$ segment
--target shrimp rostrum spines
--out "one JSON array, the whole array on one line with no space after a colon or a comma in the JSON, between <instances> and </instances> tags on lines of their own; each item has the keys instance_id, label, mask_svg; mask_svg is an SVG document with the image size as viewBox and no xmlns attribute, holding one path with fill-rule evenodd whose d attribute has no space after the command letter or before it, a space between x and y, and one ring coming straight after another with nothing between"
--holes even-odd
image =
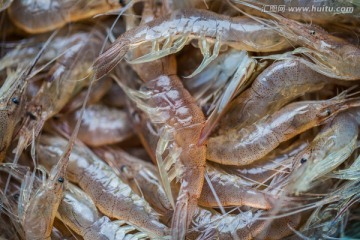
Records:
<instances>
[{"instance_id":1,"label":"shrimp rostrum spines","mask_svg":"<svg viewBox=\"0 0 360 240\"><path fill-rule=\"evenodd\" d=\"M264 117L253 124L240 129L232 129L221 135L215 137L209 138L207 145L207 158L208 160L228 165L247 165L263 157L278 146L281 143L313 127L323 124L338 113L353 107L357 107L360 103L359 98L347 99L345 92L329 100L296 102L288 105L270 115Z\"/></svg>"},{"instance_id":2,"label":"shrimp rostrum spines","mask_svg":"<svg viewBox=\"0 0 360 240\"><path fill-rule=\"evenodd\" d=\"M181 50L191 39L195 39L199 41L199 45L204 55L204 60L197 71L201 70L213 60L218 54L222 44L228 45L237 49L252 51L270 52L285 49L290 46L286 39L282 37L274 30L269 28L264 25L245 17L240 17L232 18L204 10L178 10L164 17L156 19L126 32L117 39L106 52L101 55L94 63L94 68L97 73L97 79L106 74L120 62L130 50L148 42L152 42L155 47L151 52L143 56L133 60L127 59L133 63L138 63L151 61L167 55L175 53ZM213 53L209 54L211 45L214 45ZM162 41L161 50L155 50L159 48Z\"/></svg>"}]
</instances>

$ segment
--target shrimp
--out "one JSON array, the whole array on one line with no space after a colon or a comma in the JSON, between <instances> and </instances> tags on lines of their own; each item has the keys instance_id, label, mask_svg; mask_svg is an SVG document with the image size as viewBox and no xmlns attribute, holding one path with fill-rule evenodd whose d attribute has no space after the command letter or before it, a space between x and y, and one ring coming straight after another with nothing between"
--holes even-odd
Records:
<instances>
[{"instance_id":1,"label":"shrimp","mask_svg":"<svg viewBox=\"0 0 360 240\"><path fill-rule=\"evenodd\" d=\"M46 2L39 0L32 1L20 0L15 0L8 9L9 15L15 25L21 29L29 33L34 34L46 32L59 28L70 22L73 22L85 19L104 12L120 7L117 1L113 0L89 1L84 0L78 1L79 0L54 1Z\"/></svg>"},{"instance_id":2,"label":"shrimp","mask_svg":"<svg viewBox=\"0 0 360 240\"><path fill-rule=\"evenodd\" d=\"M308 92L312 92L322 89L331 79L318 73L299 61L290 60L292 61L280 61L272 64L255 79L250 88L237 97L230 105L229 110L220 123L220 128L224 131L235 127L246 126L250 123L254 122L262 117L279 109L286 104L296 98Z\"/></svg>"},{"instance_id":3,"label":"shrimp","mask_svg":"<svg viewBox=\"0 0 360 240\"><path fill-rule=\"evenodd\" d=\"M89 146L94 147L117 143L129 138L133 135L132 131L131 124L125 111L114 108L107 107L106 105L100 104L96 104L86 107L81 120L82 122L82 127L79 131L78 138L83 142ZM71 132L79 118L80 114L79 110L65 116L59 120L60 124L64 126L67 130L67 132Z\"/></svg>"},{"instance_id":4,"label":"shrimp","mask_svg":"<svg viewBox=\"0 0 360 240\"><path fill-rule=\"evenodd\" d=\"M16 151L15 162L21 153L28 145L31 139L39 134L46 120L47 120L59 112L72 97L88 84L89 80L88 76L91 75L91 70L89 73L89 67L92 63L93 59L98 53L98 49L101 47L103 36L97 29L79 36L77 44L66 54L62 56L50 70L49 81L45 81L35 97L27 104L26 109L25 118L19 133L18 145ZM86 54L81 53L86 48Z\"/></svg>"},{"instance_id":5,"label":"shrimp","mask_svg":"<svg viewBox=\"0 0 360 240\"><path fill-rule=\"evenodd\" d=\"M250 182L249 186L261 185L280 173L287 172L286 169L291 169L292 160L296 154L303 150L308 144L307 139L300 139L288 147L284 148L278 148L274 150L269 154L264 157L258 161L244 167L237 167L235 168L231 166L220 166L224 171L230 174L238 176L245 179Z\"/></svg>"},{"instance_id":6,"label":"shrimp","mask_svg":"<svg viewBox=\"0 0 360 240\"><path fill-rule=\"evenodd\" d=\"M325 125L323 127L321 131L309 146L299 153L294 159L293 170L289 177L289 182L287 186L288 191L296 193L303 192L315 185L315 181L334 169L349 157L356 148L358 133L358 123L354 116L348 111L338 115L332 120Z\"/></svg>"},{"instance_id":7,"label":"shrimp","mask_svg":"<svg viewBox=\"0 0 360 240\"><path fill-rule=\"evenodd\" d=\"M295 228L299 226L301 217L300 215L294 215L287 217L273 220L271 227L266 227L266 221L258 219L265 213L261 210L251 210L232 215L229 214L224 216L204 209L198 208L194 217L193 226L193 230L188 234L189 238L194 239L235 239L281 239L292 234L293 233L291 228Z\"/></svg>"},{"instance_id":8,"label":"shrimp","mask_svg":"<svg viewBox=\"0 0 360 240\"><path fill-rule=\"evenodd\" d=\"M345 80L355 80L360 79L360 69L357 67L360 62L360 48L328 33L323 29L313 24L311 25L307 25L284 17L275 13L267 12L268 15L276 19L278 21L272 21L254 17L245 13L248 16L268 26L274 26L273 28L285 37L298 44L304 46L294 50L292 54L302 53L311 59L313 62L310 61L303 58L292 56L288 53L278 56L277 55L264 58L283 59L297 59L309 67L318 72L327 76ZM233 0L228 0L262 11L264 10L245 1ZM244 13L244 12L237 8L239 10Z\"/></svg>"},{"instance_id":9,"label":"shrimp","mask_svg":"<svg viewBox=\"0 0 360 240\"><path fill-rule=\"evenodd\" d=\"M275 197L273 195L243 186L241 183L242 179L234 175L227 174L208 164L206 170L209 177L221 204L225 207L230 206L241 206L243 205L256 208L263 209L270 209L275 201ZM217 207L218 203L214 196L211 189L208 184L209 183L204 183L201 195L198 202L200 206L207 207Z\"/></svg>"},{"instance_id":10,"label":"shrimp","mask_svg":"<svg viewBox=\"0 0 360 240\"><path fill-rule=\"evenodd\" d=\"M195 101L183 86L179 78L175 75L167 76L163 75L155 79L150 81L145 84L138 93L119 82L119 84L128 95L137 105L141 109L148 114L152 122L164 124L161 131L156 151L156 158L159 168L161 177L168 197L173 206L175 205L173 200L170 186L170 182L177 176L181 183L180 191L177 200L172 225L172 237L175 239L183 239L185 235L186 230L190 223L197 204L197 200L200 196L204 178L206 157L204 145L197 145L205 118L200 108L196 105ZM163 162L162 155L168 150L167 158ZM143 99L148 99L147 103L143 102ZM169 177L166 172L170 170ZM175 164L173 168L170 167Z\"/></svg>"},{"instance_id":11,"label":"shrimp","mask_svg":"<svg viewBox=\"0 0 360 240\"><path fill-rule=\"evenodd\" d=\"M27 69L23 69L20 65L16 71L17 72L9 72L6 80L2 86L0 90L0 123L1 121L0 130L0 163L4 161L7 150L11 142L13 133L17 122L21 113L22 109L24 105L23 102L25 101L24 94L24 89L26 89L27 83Z\"/></svg>"},{"instance_id":12,"label":"shrimp","mask_svg":"<svg viewBox=\"0 0 360 240\"><path fill-rule=\"evenodd\" d=\"M124 223L120 221L111 222L109 218L105 216L101 217L94 203L89 196L80 189L72 184L68 184L64 193L64 197L59 206L57 216L60 220L68 226L76 233L83 237L85 239L104 239L102 240L109 239L140 239L148 237L143 233L130 234L129 232L134 231L136 228L126 225L122 226Z\"/></svg>"},{"instance_id":13,"label":"shrimp","mask_svg":"<svg viewBox=\"0 0 360 240\"><path fill-rule=\"evenodd\" d=\"M132 191L130 187L122 182L111 168L98 158L97 156L84 146L75 145L71 155L69 165L67 169L67 176L70 181L75 183L81 187L91 198L102 213L109 217L119 219L128 222L147 234L152 237L166 236L168 233L168 228L158 221L159 216L149 205L145 200ZM40 144L37 150L39 156L39 160L45 167L49 168L56 159L56 157L62 154L66 141L59 137L54 137L43 135L40 138Z\"/></svg>"},{"instance_id":14,"label":"shrimp","mask_svg":"<svg viewBox=\"0 0 360 240\"><path fill-rule=\"evenodd\" d=\"M213 60L217 57L222 44L228 45L234 48L249 51L259 51L268 52L281 50L290 47L289 43L275 31L253 20L243 17L232 18L204 10L180 10L163 17L141 25L126 32L115 41L108 50L99 56L96 60L93 67L98 79L102 77L115 67L124 57L131 50L149 42L153 44L151 52L141 57L134 59L127 57L127 61L131 63L139 63L148 62L178 52L192 39L197 39L201 50L204 56L203 61L193 75L199 72ZM214 43L213 54L210 53L210 48ZM161 49L159 50L161 42L164 42Z\"/></svg>"},{"instance_id":15,"label":"shrimp","mask_svg":"<svg viewBox=\"0 0 360 240\"><path fill-rule=\"evenodd\" d=\"M94 148L93 151L113 168L119 171L119 177L126 183L139 195L144 197L156 211L165 216L170 216L172 213L172 207L159 181L159 177L158 172L155 166L142 160L132 156L119 148L109 147L103 147L99 148Z\"/></svg>"},{"instance_id":16,"label":"shrimp","mask_svg":"<svg viewBox=\"0 0 360 240\"><path fill-rule=\"evenodd\" d=\"M275 112L271 115L266 116L254 123L239 130L235 129L231 129L224 134L214 137L208 138L207 149L207 159L219 163L227 165L236 165L240 166L249 164L260 159L277 147L281 143L311 128L325 123L330 120L338 113L360 104L359 98L346 99L346 91L338 96L328 100L318 101L305 101L292 103Z\"/></svg>"}]
</instances>

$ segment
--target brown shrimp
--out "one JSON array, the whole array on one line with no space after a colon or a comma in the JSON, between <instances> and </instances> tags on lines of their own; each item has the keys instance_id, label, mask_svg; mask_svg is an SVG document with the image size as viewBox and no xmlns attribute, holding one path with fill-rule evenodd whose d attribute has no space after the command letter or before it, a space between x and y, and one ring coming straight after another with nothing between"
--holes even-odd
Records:
<instances>
[{"instance_id":1,"label":"brown shrimp","mask_svg":"<svg viewBox=\"0 0 360 240\"><path fill-rule=\"evenodd\" d=\"M47 1L37 0L33 1L19 0L15 0L8 9L10 17L16 26L29 33L34 34L50 31L61 27L68 23L77 21L91 17L97 14L105 12L120 7L118 1L112 0L91 1L83 0L80 1L76 0L68 0L64 1L58 0Z\"/></svg>"},{"instance_id":2,"label":"brown shrimp","mask_svg":"<svg viewBox=\"0 0 360 240\"><path fill-rule=\"evenodd\" d=\"M98 158L97 156L84 146L75 145L73 152L70 156L69 165L67 169L67 176L69 180L77 184L89 195L101 212L109 217L123 220L130 223L149 235L153 237L159 237L166 236L169 232L168 228L159 221L159 216L149 205L145 200L132 191L130 187L121 181L111 168ZM40 143L37 150L39 155L39 161L48 168L56 161L56 157L62 154L64 145L67 144L65 140L59 137L54 137L43 135L40 138Z\"/></svg>"},{"instance_id":3,"label":"brown shrimp","mask_svg":"<svg viewBox=\"0 0 360 240\"><path fill-rule=\"evenodd\" d=\"M204 145L197 146L205 118L200 108L196 105L195 101L183 86L180 80L176 75L168 76L163 75L145 84L140 92L136 93L124 85L119 80L118 82L131 99L136 102L139 108L146 112L149 116L152 122L164 124L156 151L156 159L159 166L160 174L169 200L172 201L170 183L176 175L181 183L180 191L177 200L172 225L172 237L175 239L183 239L185 235L186 230L190 223L199 198L204 180L205 165L206 159ZM169 145L169 152L164 162L162 156ZM168 178L167 169L172 172ZM147 103L144 103L142 98L148 99ZM169 169L173 164L175 164L175 168Z\"/></svg>"},{"instance_id":4,"label":"brown shrimp","mask_svg":"<svg viewBox=\"0 0 360 240\"><path fill-rule=\"evenodd\" d=\"M83 142L89 146L94 147L118 143L126 139L127 139L133 135L130 121L129 120L127 114L124 110L108 107L102 104L95 104L86 107L83 115L81 120L82 126L78 134L78 138ZM72 132L80 115L80 109L63 117L58 120L59 124L63 125L68 132Z\"/></svg>"},{"instance_id":5,"label":"brown shrimp","mask_svg":"<svg viewBox=\"0 0 360 240\"><path fill-rule=\"evenodd\" d=\"M143 233L138 233L132 234L128 232L136 230L133 226L125 225L120 221L111 221L108 217L100 215L94 203L88 195L80 189L72 184L68 184L64 193L64 197L59 206L57 216L58 218L75 232L81 236L86 240L106 240L119 239L117 240L126 239L140 239L145 238L148 236Z\"/></svg>"},{"instance_id":6,"label":"brown shrimp","mask_svg":"<svg viewBox=\"0 0 360 240\"><path fill-rule=\"evenodd\" d=\"M194 74L199 72L214 59L215 59L219 52L222 44L228 45L237 49L268 52L281 50L290 47L289 43L275 31L255 21L245 17L240 17L232 18L204 10L180 10L137 27L126 32L117 39L107 51L98 57L94 64L94 68L98 79L106 74L118 64L130 50L136 48L140 45L150 42L154 45L151 53L145 55L134 60L127 59L131 63L141 63L150 61L178 52L192 39L197 39L201 50L204 56L203 61ZM215 43L212 55L210 53L210 46ZM158 51L160 42L164 42L161 50Z\"/></svg>"},{"instance_id":7,"label":"brown shrimp","mask_svg":"<svg viewBox=\"0 0 360 240\"><path fill-rule=\"evenodd\" d=\"M267 114L269 114L279 109L292 100L308 92L316 91L322 89L331 79L314 71L299 61L281 61L274 63L266 69L255 79L250 88L245 91L241 94L232 102L228 112L226 114L220 123L222 130L230 129L236 127L245 126L256 121Z\"/></svg>"},{"instance_id":8,"label":"brown shrimp","mask_svg":"<svg viewBox=\"0 0 360 240\"><path fill-rule=\"evenodd\" d=\"M207 159L216 162L227 165L246 165L260 159L277 147L281 143L313 127L323 124L338 113L353 107L359 106L360 103L359 98L350 99L346 99L344 93L338 96L329 100L296 102L288 105L270 115L266 116L254 123L238 130L232 129L223 134L216 137L212 137L208 139L207 148Z\"/></svg>"},{"instance_id":9,"label":"brown shrimp","mask_svg":"<svg viewBox=\"0 0 360 240\"><path fill-rule=\"evenodd\" d=\"M287 52L283 55L270 57L268 58L281 59L297 59L304 63L312 69L330 77L348 80L355 80L360 79L360 69L357 67L360 62L360 48L356 46L330 34L320 27L313 24L309 25L298 22L284 17L279 14L267 12L268 15L276 19L277 22L259 18L257 18L245 13L248 16L268 26L271 26L282 35L299 45L304 46L293 51L294 54L303 53L314 62L298 57L290 56ZM261 11L264 10L245 1L235 0L229 0Z\"/></svg>"}]
</instances>

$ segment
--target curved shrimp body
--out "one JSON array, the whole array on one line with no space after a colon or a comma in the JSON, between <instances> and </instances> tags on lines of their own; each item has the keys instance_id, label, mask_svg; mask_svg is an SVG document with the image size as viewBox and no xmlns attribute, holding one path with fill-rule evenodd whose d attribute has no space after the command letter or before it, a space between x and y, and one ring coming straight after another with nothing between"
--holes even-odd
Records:
<instances>
[{"instance_id":1,"label":"curved shrimp body","mask_svg":"<svg viewBox=\"0 0 360 240\"><path fill-rule=\"evenodd\" d=\"M146 235L142 233L133 234L129 234L130 230L134 232L135 228L131 226L119 226L119 224L115 222L111 222L108 217L105 216L101 217L94 203L87 194L70 183L64 193L64 197L59 206L57 215L61 220L64 223L72 229L75 232L87 240L93 240L132 239L138 239L146 237Z\"/></svg>"},{"instance_id":2,"label":"curved shrimp body","mask_svg":"<svg viewBox=\"0 0 360 240\"><path fill-rule=\"evenodd\" d=\"M70 22L73 22L88 18L97 14L108 11L119 6L117 1L107 1L103 0L99 1L89 1L83 0L79 1L75 0L63 0L49 1L37 0L33 1L21 0L14 0L14 1L8 10L10 17L16 26L29 33L34 34L50 31L61 27Z\"/></svg>"},{"instance_id":3,"label":"curved shrimp body","mask_svg":"<svg viewBox=\"0 0 360 240\"><path fill-rule=\"evenodd\" d=\"M88 84L88 77L92 73L89 69L93 61L93 58L98 54L98 50L101 46L103 38L103 35L99 32L95 30L95 32L90 32L79 36L78 42L66 54L62 56L50 70L49 81L45 81L42 85L36 96L30 101L26 107L26 116L20 132L17 154L19 155L22 151L30 142L33 135L37 136L41 130L46 120L47 120L59 112L74 95L79 92L82 88ZM86 55L82 52L86 48Z\"/></svg>"},{"instance_id":4,"label":"curved shrimp body","mask_svg":"<svg viewBox=\"0 0 360 240\"><path fill-rule=\"evenodd\" d=\"M149 205L145 200L132 191L130 187L122 182L112 170L109 166L96 157L91 151L86 148L75 145L74 149L70 157L69 165L67 171L67 176L69 180L79 185L91 198L102 213L109 217L126 221L143 230L151 236L166 236L168 232L168 228L158 221L158 215ZM48 166L54 161L55 157L62 154L63 149L67 141L57 137L43 136L40 139L40 145L38 149L39 158L43 165Z\"/></svg>"},{"instance_id":5,"label":"curved shrimp body","mask_svg":"<svg viewBox=\"0 0 360 240\"><path fill-rule=\"evenodd\" d=\"M321 131L309 146L295 156L292 173L289 178L288 190L297 193L305 191L315 184L317 179L336 168L338 166L350 156L355 149L357 144L358 130L358 124L355 118L351 113L347 111L338 115L331 121L325 125L323 127Z\"/></svg>"},{"instance_id":6,"label":"curved shrimp body","mask_svg":"<svg viewBox=\"0 0 360 240\"><path fill-rule=\"evenodd\" d=\"M234 129L230 130L224 134L216 137L209 138L207 145L207 159L216 162L227 165L246 165L260 159L277 147L281 143L311 128L322 124L339 112L347 109L351 107L356 107L359 103L359 99L344 99L341 95L332 99L320 101L308 101L292 103L277 111L270 115L264 117L253 124L238 130Z\"/></svg>"},{"instance_id":7,"label":"curved shrimp body","mask_svg":"<svg viewBox=\"0 0 360 240\"><path fill-rule=\"evenodd\" d=\"M154 46L158 46L163 41L162 50L154 51L157 47L150 53L142 57L129 61L133 63L148 62L179 51L192 39L199 39L199 45L204 54L204 60L202 64L202 68L212 61L219 53L221 44L225 44L238 49L250 51L257 51L268 52L281 50L290 47L289 43L274 30L269 28L264 25L245 17L240 17L232 18L204 10L179 10L161 18L156 19L126 32L118 38L106 52L101 55L95 62L94 66L98 78L102 77L118 64L128 52L130 50L148 42L152 42ZM215 43L213 54L210 54L210 46Z\"/></svg>"},{"instance_id":8,"label":"curved shrimp body","mask_svg":"<svg viewBox=\"0 0 360 240\"><path fill-rule=\"evenodd\" d=\"M294 215L287 217L273 220L271 225L267 227L266 221L260 220L259 219L264 212L260 210L255 211L251 210L235 215L223 215L209 211L204 209L198 208L194 217L193 224L194 230L187 235L193 239L230 239L228 240L237 239L245 239L249 240L254 239L281 239L294 233L290 227L295 228L299 226L301 217L299 215Z\"/></svg>"},{"instance_id":9,"label":"curved shrimp body","mask_svg":"<svg viewBox=\"0 0 360 240\"><path fill-rule=\"evenodd\" d=\"M91 105L85 108L85 110L81 120L82 122L82 127L79 129L78 138L79 139L86 144L93 147L117 143L129 138L132 134L131 124L125 111L114 108L107 107L106 105L100 104L94 104L96 105ZM80 109L64 117L66 118L61 122L70 127L69 131L75 128L76 123L79 119L80 115Z\"/></svg>"},{"instance_id":10,"label":"curved shrimp body","mask_svg":"<svg viewBox=\"0 0 360 240\"><path fill-rule=\"evenodd\" d=\"M272 205L275 200L274 196L257 190L246 187L241 184L242 180L238 177L234 175L227 174L208 164L206 170L220 202L224 207L231 206L241 206L243 205L256 208L263 209L270 209ZM205 181L202 191L201 195L199 199L199 205L206 207L217 207L219 204L214 196L214 194L208 184Z\"/></svg>"},{"instance_id":11,"label":"curved shrimp body","mask_svg":"<svg viewBox=\"0 0 360 240\"><path fill-rule=\"evenodd\" d=\"M299 61L293 60L276 62L263 71L254 81L249 89L248 89L237 97L231 104L228 112L220 123L222 130L230 129L235 127L244 126L254 122L262 117L279 109L292 100L308 92L320 90L330 79L327 77L318 73Z\"/></svg>"},{"instance_id":12,"label":"curved shrimp body","mask_svg":"<svg viewBox=\"0 0 360 240\"><path fill-rule=\"evenodd\" d=\"M113 168L119 170L119 177L132 188L134 192L141 196L142 195L156 211L163 215L168 216L172 214L172 207L169 201L159 180L160 177L155 166L151 164L130 155L119 148L110 147L94 148L93 151Z\"/></svg>"},{"instance_id":13,"label":"curved shrimp body","mask_svg":"<svg viewBox=\"0 0 360 240\"><path fill-rule=\"evenodd\" d=\"M131 99L135 101L138 107L148 114L152 123L164 124L162 129L161 136L156 149L156 157L160 170L160 175L164 184L170 201L172 201L171 191L169 182L177 177L181 184L180 190L175 208L174 216L172 222L172 237L175 239L183 239L187 228L191 222L193 213L197 205L197 200L200 196L204 179L206 157L205 154L205 146L201 145L197 145L203 126L205 118L201 110L187 90L183 86L180 80L176 75L168 76L163 75L146 83L139 92L135 92L124 85L120 82L118 82ZM162 157L166 149L169 153L163 163ZM168 171L173 172L169 178L165 172ZM142 98L147 99L146 104ZM170 140L174 143L169 145ZM166 148L169 144L168 150ZM174 165L172 169L169 168Z\"/></svg>"},{"instance_id":14,"label":"curved shrimp body","mask_svg":"<svg viewBox=\"0 0 360 240\"><path fill-rule=\"evenodd\" d=\"M26 74L26 69L23 69L19 66L16 72L10 73L2 86L0 90L0 154L0 163L4 160L7 150L11 142L13 133L18 119L21 114L24 98L24 91L27 85Z\"/></svg>"}]
</instances>

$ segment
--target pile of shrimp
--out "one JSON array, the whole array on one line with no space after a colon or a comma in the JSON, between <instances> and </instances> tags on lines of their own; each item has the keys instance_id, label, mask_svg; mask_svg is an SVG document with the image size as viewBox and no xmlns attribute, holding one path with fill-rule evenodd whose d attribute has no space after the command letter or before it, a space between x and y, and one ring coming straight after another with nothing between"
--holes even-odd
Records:
<instances>
[{"instance_id":1,"label":"pile of shrimp","mask_svg":"<svg viewBox=\"0 0 360 240\"><path fill-rule=\"evenodd\" d=\"M186 0L182 1L162 0L97 1L81 0L6 0L0 2L0 239L97 239L102 240L141 239L339 239L360 239L360 175L359 129L360 123L360 4L355 1ZM324 12L288 11L294 7L324 9L347 9L352 12Z\"/></svg>"}]
</instances>

